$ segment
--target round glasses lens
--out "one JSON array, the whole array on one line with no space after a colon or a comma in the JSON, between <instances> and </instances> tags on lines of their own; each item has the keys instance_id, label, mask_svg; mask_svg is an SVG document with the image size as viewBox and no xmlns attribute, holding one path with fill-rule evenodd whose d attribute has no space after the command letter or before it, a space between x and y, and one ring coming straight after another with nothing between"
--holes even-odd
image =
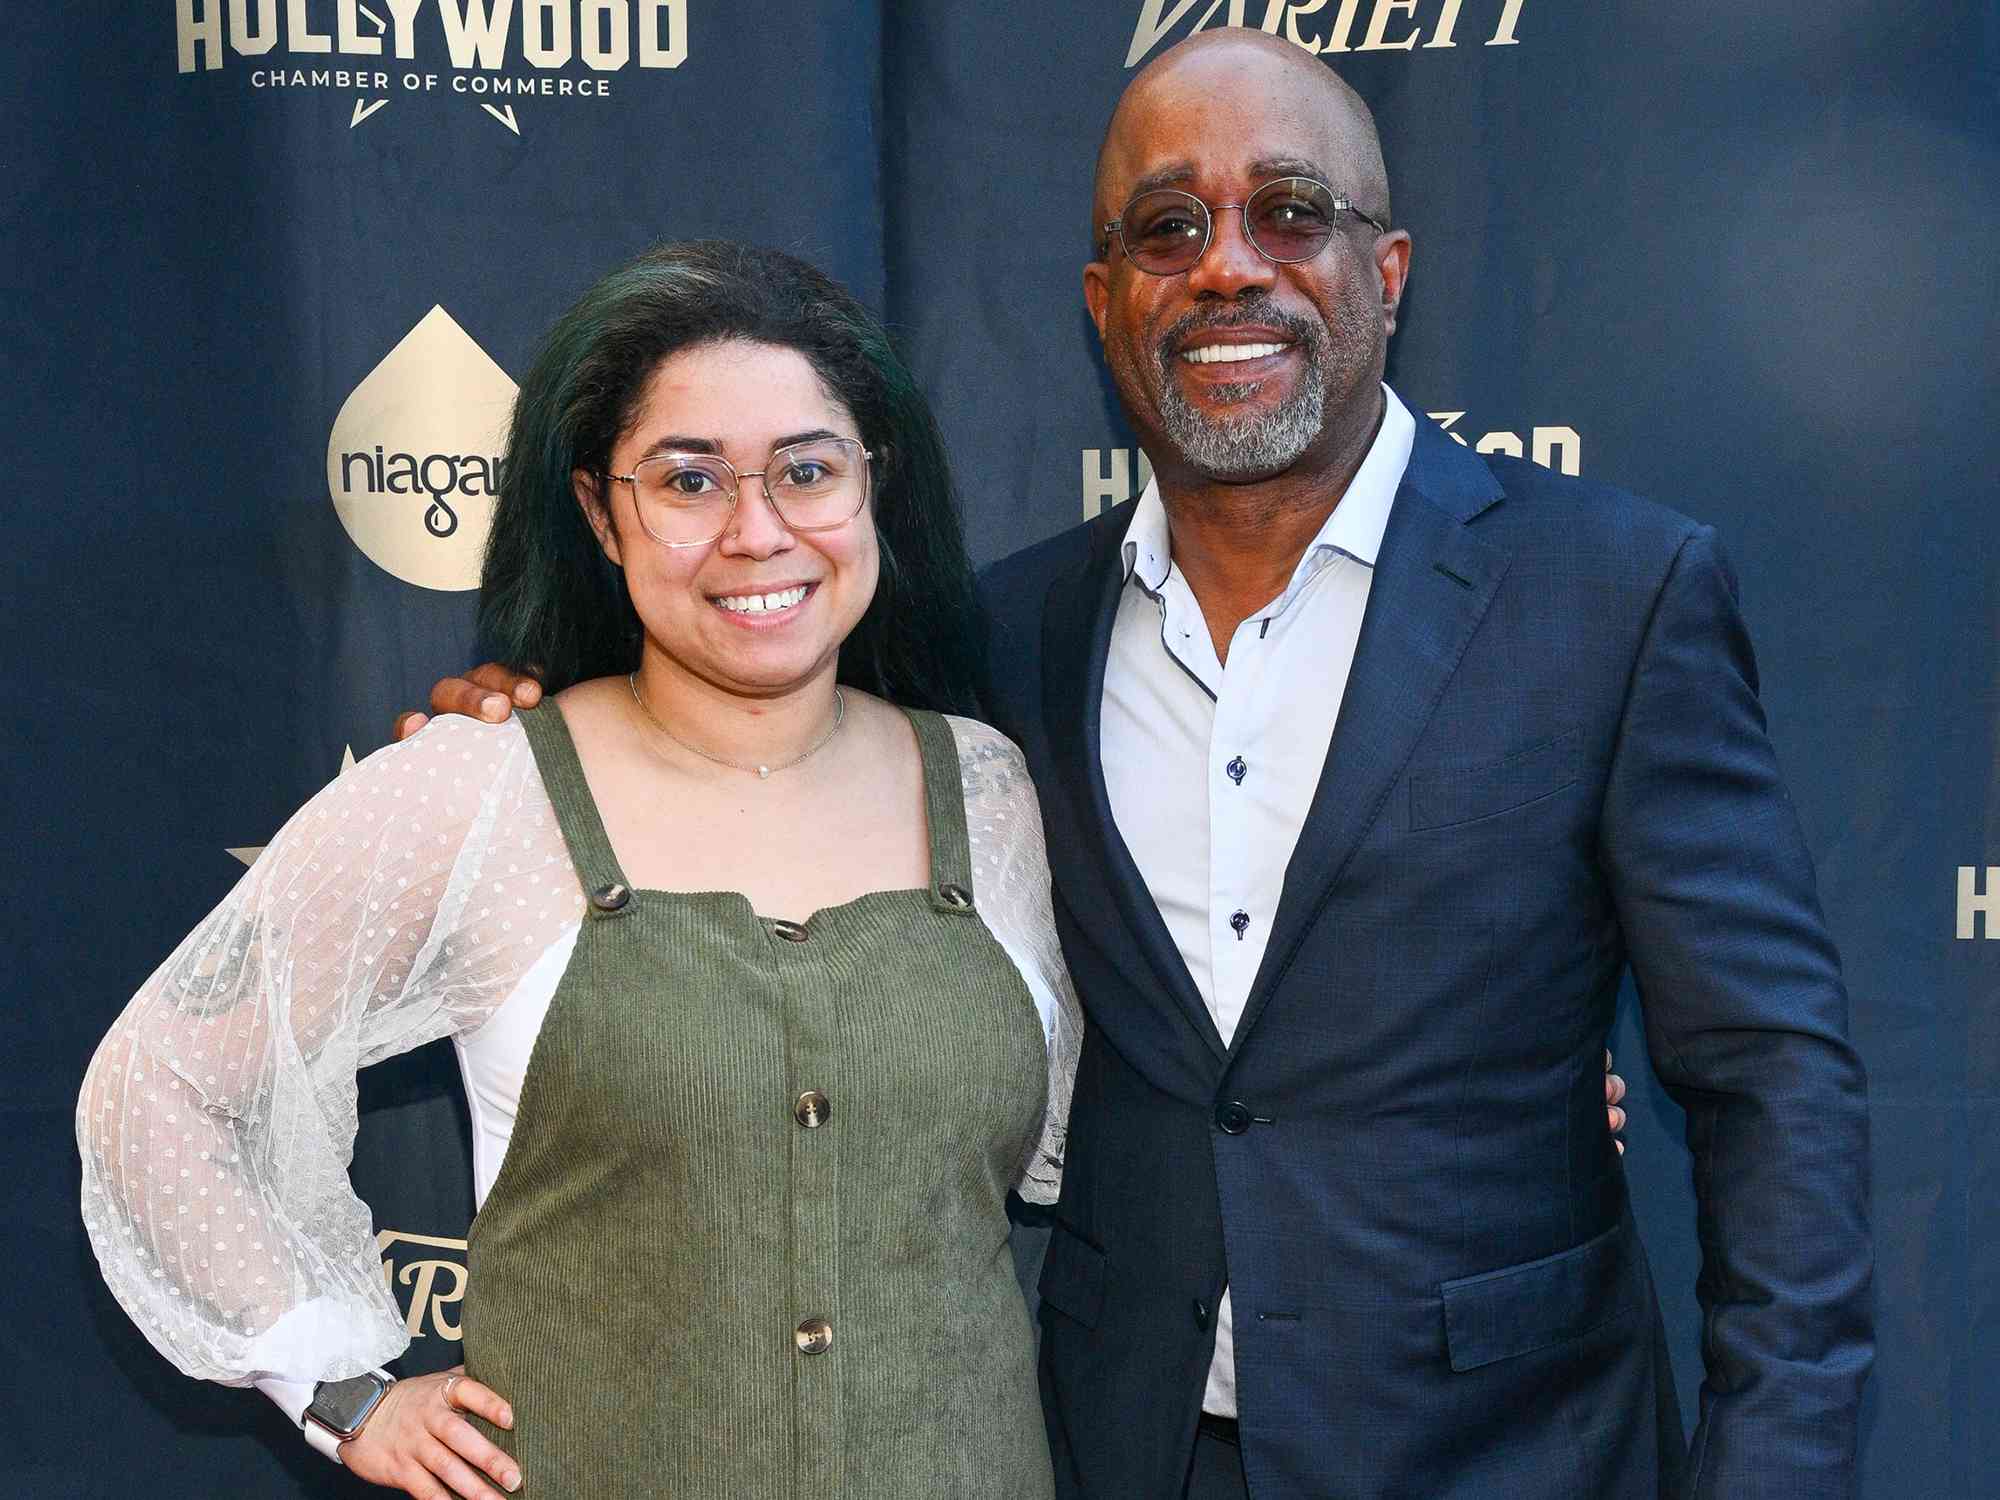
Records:
<instances>
[{"instance_id":1,"label":"round glasses lens","mask_svg":"<svg viewBox=\"0 0 2000 1500\"><path fill-rule=\"evenodd\" d=\"M734 504L735 477L721 461L697 455L657 455L635 464L633 484L639 517L646 530L657 539L674 545L714 540L724 530Z\"/></svg>"},{"instance_id":2,"label":"round glasses lens","mask_svg":"<svg viewBox=\"0 0 2000 1500\"><path fill-rule=\"evenodd\" d=\"M868 484L868 463L860 443L850 439L828 439L799 444L777 451L765 473L766 492L788 526L804 529L823 529L841 525L858 513L866 499Z\"/></svg>"},{"instance_id":3,"label":"round glasses lens","mask_svg":"<svg viewBox=\"0 0 2000 1500\"><path fill-rule=\"evenodd\" d=\"M1194 264L1208 240L1209 212L1199 199L1174 190L1161 190L1136 196L1121 214L1121 234L1127 254L1140 268L1154 273L1173 274Z\"/></svg>"},{"instance_id":4,"label":"round glasses lens","mask_svg":"<svg viewBox=\"0 0 2000 1500\"><path fill-rule=\"evenodd\" d=\"M1252 195L1245 207L1245 222L1251 239L1262 253L1277 262L1295 262L1310 259L1322 249L1332 234L1337 213L1331 191L1312 179L1290 178L1267 183Z\"/></svg>"}]
</instances>

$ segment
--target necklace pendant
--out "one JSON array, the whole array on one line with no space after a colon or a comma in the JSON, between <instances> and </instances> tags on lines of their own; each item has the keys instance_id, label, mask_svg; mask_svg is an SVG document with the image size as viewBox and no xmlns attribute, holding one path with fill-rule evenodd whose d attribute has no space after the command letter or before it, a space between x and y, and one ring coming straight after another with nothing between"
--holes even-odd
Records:
<instances>
[{"instance_id":1,"label":"necklace pendant","mask_svg":"<svg viewBox=\"0 0 2000 1500\"><path fill-rule=\"evenodd\" d=\"M769 766L759 765L756 769L761 780L768 779L771 773Z\"/></svg>"}]
</instances>

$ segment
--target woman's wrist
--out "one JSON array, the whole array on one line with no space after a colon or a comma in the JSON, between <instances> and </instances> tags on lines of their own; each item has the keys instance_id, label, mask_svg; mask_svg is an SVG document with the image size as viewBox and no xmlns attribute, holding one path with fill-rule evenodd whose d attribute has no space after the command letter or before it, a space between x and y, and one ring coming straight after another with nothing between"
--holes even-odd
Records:
<instances>
[{"instance_id":1,"label":"woman's wrist","mask_svg":"<svg viewBox=\"0 0 2000 1500\"><path fill-rule=\"evenodd\" d=\"M358 1376L316 1383L312 1400L305 1409L302 1429L310 1446L339 1462L344 1462L340 1446L358 1436L381 1405L396 1377L379 1367Z\"/></svg>"}]
</instances>

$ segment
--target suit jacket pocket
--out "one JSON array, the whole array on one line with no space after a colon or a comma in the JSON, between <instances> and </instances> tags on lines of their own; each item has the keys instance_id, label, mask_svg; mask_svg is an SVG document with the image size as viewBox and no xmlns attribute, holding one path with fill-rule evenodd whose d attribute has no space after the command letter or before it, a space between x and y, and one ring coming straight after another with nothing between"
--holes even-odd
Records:
<instances>
[{"instance_id":1,"label":"suit jacket pocket","mask_svg":"<svg viewBox=\"0 0 2000 1500\"><path fill-rule=\"evenodd\" d=\"M1461 768L1442 767L1412 772L1409 785L1410 827L1412 831L1445 827L1508 811L1564 789L1578 780L1581 732L1575 729L1489 765Z\"/></svg>"},{"instance_id":2,"label":"suit jacket pocket","mask_svg":"<svg viewBox=\"0 0 2000 1500\"><path fill-rule=\"evenodd\" d=\"M1569 1250L1521 1264L1441 1283L1451 1369L1461 1373L1578 1337L1619 1317L1638 1302L1629 1265L1631 1226L1625 1221Z\"/></svg>"},{"instance_id":3,"label":"suit jacket pocket","mask_svg":"<svg viewBox=\"0 0 2000 1500\"><path fill-rule=\"evenodd\" d=\"M1106 1254L1058 1219L1054 1222L1038 1286L1040 1300L1086 1327L1095 1327L1103 1305Z\"/></svg>"}]
</instances>

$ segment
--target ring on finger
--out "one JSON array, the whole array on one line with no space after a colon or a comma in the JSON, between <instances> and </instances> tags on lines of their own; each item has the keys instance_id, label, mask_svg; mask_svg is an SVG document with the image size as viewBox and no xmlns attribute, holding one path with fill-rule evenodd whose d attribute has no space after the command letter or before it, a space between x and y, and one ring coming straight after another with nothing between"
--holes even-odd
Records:
<instances>
[{"instance_id":1,"label":"ring on finger","mask_svg":"<svg viewBox=\"0 0 2000 1500\"><path fill-rule=\"evenodd\" d=\"M441 1391L442 1399L447 1407L454 1410L459 1410L452 1395L455 1384L465 1377L459 1371L448 1374Z\"/></svg>"}]
</instances>

